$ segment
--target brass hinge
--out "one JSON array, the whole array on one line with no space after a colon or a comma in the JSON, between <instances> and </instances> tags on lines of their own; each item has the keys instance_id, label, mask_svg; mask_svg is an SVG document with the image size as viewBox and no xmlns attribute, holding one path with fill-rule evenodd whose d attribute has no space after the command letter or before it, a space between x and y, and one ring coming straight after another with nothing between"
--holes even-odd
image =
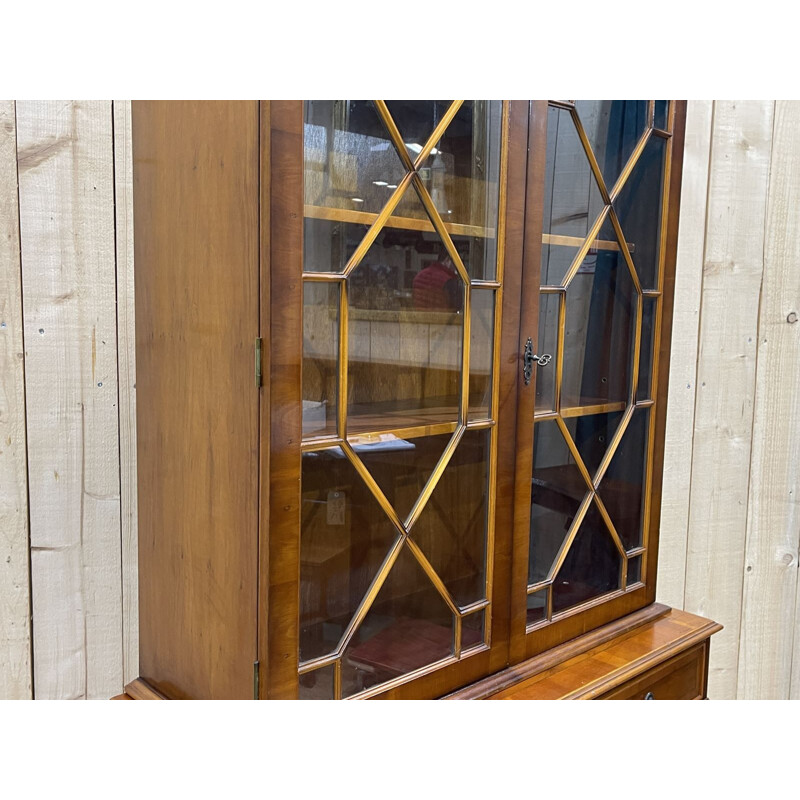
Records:
<instances>
[{"instance_id":1,"label":"brass hinge","mask_svg":"<svg viewBox=\"0 0 800 800\"><path fill-rule=\"evenodd\" d=\"M253 688L254 694L253 699L258 701L259 697L259 661L255 661L253 667Z\"/></svg>"},{"instance_id":2,"label":"brass hinge","mask_svg":"<svg viewBox=\"0 0 800 800\"><path fill-rule=\"evenodd\" d=\"M255 384L257 388L262 386L262 338L255 338Z\"/></svg>"}]
</instances>

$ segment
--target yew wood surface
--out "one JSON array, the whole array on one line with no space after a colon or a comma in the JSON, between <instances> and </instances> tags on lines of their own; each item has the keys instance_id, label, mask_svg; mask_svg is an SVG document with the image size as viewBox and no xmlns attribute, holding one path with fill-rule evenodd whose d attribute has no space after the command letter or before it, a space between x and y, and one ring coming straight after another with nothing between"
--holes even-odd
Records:
<instances>
[{"instance_id":1,"label":"yew wood surface","mask_svg":"<svg viewBox=\"0 0 800 800\"><path fill-rule=\"evenodd\" d=\"M132 103L134 185L138 462L139 488L140 675L150 686L171 698L252 698L256 639L258 496L258 393L254 385L253 347L258 332L259 180L258 104L254 102L147 102Z\"/></svg>"},{"instance_id":2,"label":"yew wood surface","mask_svg":"<svg viewBox=\"0 0 800 800\"><path fill-rule=\"evenodd\" d=\"M706 647L710 636L721 629L720 625L704 618L656 604L637 613L554 649L546 654L522 663L488 679L451 695L451 699L596 699L630 682L699 645ZM702 690L700 696L704 695L707 659L704 655ZM668 671L656 676L652 680L666 678ZM682 661L674 666L683 666Z\"/></svg>"}]
</instances>

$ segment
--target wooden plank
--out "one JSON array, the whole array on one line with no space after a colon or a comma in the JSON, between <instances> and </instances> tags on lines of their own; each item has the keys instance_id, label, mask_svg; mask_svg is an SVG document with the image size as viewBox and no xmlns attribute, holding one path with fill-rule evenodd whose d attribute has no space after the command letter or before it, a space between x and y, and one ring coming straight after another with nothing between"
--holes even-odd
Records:
<instances>
[{"instance_id":1,"label":"wooden plank","mask_svg":"<svg viewBox=\"0 0 800 800\"><path fill-rule=\"evenodd\" d=\"M37 698L107 698L122 691L120 534L113 180L111 106L109 102L24 102L17 103L19 192L25 327L33 614L34 618L34 688Z\"/></svg>"},{"instance_id":2,"label":"wooden plank","mask_svg":"<svg viewBox=\"0 0 800 800\"><path fill-rule=\"evenodd\" d=\"M691 443L694 419L698 342L706 222L708 178L713 101L689 101L687 111L679 236L675 280L675 289L666 432L664 446L664 473L660 530L660 547L657 586L658 600L676 608L684 608L684 597L692 448Z\"/></svg>"},{"instance_id":3,"label":"wooden plank","mask_svg":"<svg viewBox=\"0 0 800 800\"><path fill-rule=\"evenodd\" d=\"M738 699L789 699L792 674L792 653L796 624L796 599L800 526L800 326L800 220L797 213L797 199L800 195L800 102L776 102L766 226L763 279L758 332L757 365L741 631L739 642ZM800 681L795 668L795 693Z\"/></svg>"},{"instance_id":4,"label":"wooden plank","mask_svg":"<svg viewBox=\"0 0 800 800\"><path fill-rule=\"evenodd\" d=\"M116 215L117 314L120 474L120 502L122 549L122 589L123 675L126 685L139 676L139 641L138 572L136 421L136 380L135 347L133 186L131 139L130 101L113 101L114 127L114 167Z\"/></svg>"},{"instance_id":5,"label":"wooden plank","mask_svg":"<svg viewBox=\"0 0 800 800\"><path fill-rule=\"evenodd\" d=\"M721 622L726 628L715 641L709 672L709 696L713 699L732 699L736 695L742 586L755 379L758 304L753 300L760 292L763 269L764 224L770 160L774 101L728 101L715 103L713 125L697 376L685 596L685 609Z\"/></svg>"},{"instance_id":6,"label":"wooden plank","mask_svg":"<svg viewBox=\"0 0 800 800\"><path fill-rule=\"evenodd\" d=\"M32 695L29 557L28 552L28 517L22 299L17 181L15 104L11 101L1 101L0 106L0 699L30 699Z\"/></svg>"}]
</instances>

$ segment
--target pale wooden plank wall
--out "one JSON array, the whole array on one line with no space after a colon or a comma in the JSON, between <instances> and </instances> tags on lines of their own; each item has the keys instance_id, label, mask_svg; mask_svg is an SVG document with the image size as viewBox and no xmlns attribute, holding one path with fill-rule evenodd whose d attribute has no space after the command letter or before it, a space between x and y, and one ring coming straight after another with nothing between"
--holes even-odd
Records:
<instances>
[{"instance_id":1,"label":"pale wooden plank wall","mask_svg":"<svg viewBox=\"0 0 800 800\"><path fill-rule=\"evenodd\" d=\"M15 104L11 101L0 101L0 698L31 698L32 691L27 480L22 305L18 212Z\"/></svg>"},{"instance_id":2,"label":"pale wooden plank wall","mask_svg":"<svg viewBox=\"0 0 800 800\"><path fill-rule=\"evenodd\" d=\"M658 579L659 599L666 604L680 608L684 605L689 502L692 470L692 432L695 407L700 308L706 226L713 101L697 101L688 105L682 183L681 215L675 282L676 301L673 314L673 343L671 352L664 468Z\"/></svg>"},{"instance_id":3,"label":"pale wooden plank wall","mask_svg":"<svg viewBox=\"0 0 800 800\"><path fill-rule=\"evenodd\" d=\"M800 312L800 104L796 102L720 101L713 103L709 165L704 175L690 135L683 183L691 188L682 198L676 310L700 306L699 346L693 360L694 327L675 323L671 388L696 365L697 383L693 410L675 390L669 404L666 451L668 461L662 522L669 554L659 565L658 599L707 615L725 624L725 630L713 638L708 692L713 699L800 699L800 614L798 610L797 577L800 518L797 506L800 480L800 326L793 321ZM689 102L689 121L709 112L706 103ZM682 528L679 515L686 506L686 463L690 464L687 525ZM697 238L702 230L702 258ZM702 181L708 184L703 202Z\"/></svg>"},{"instance_id":4,"label":"pale wooden plank wall","mask_svg":"<svg viewBox=\"0 0 800 800\"><path fill-rule=\"evenodd\" d=\"M27 102L17 102L17 125L27 407L35 697L40 698L107 698L122 686L122 641L119 450L118 427L115 243L112 113L111 102Z\"/></svg>"},{"instance_id":5,"label":"pale wooden plank wall","mask_svg":"<svg viewBox=\"0 0 800 800\"><path fill-rule=\"evenodd\" d=\"M120 488L123 581L122 586L123 658L123 676L126 684L139 677L138 552L137 522L138 509L136 457L136 396L134 283L133 260L133 171L132 166L130 101L114 101L114 158L116 214L117 305L119 397Z\"/></svg>"},{"instance_id":6,"label":"pale wooden plank wall","mask_svg":"<svg viewBox=\"0 0 800 800\"><path fill-rule=\"evenodd\" d=\"M777 102L776 106L767 210L763 277L758 334L753 435L746 540L743 605L739 651L737 696L747 698L789 697L792 676L793 639L800 619L797 615L798 551L800 540L800 344L800 114L799 102Z\"/></svg>"}]
</instances>

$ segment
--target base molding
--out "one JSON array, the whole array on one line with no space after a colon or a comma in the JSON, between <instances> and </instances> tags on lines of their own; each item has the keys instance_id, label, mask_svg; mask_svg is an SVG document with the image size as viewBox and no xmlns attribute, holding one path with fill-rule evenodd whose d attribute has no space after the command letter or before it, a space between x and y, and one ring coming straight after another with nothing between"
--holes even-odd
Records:
<instances>
[{"instance_id":1,"label":"base molding","mask_svg":"<svg viewBox=\"0 0 800 800\"><path fill-rule=\"evenodd\" d=\"M113 699L155 700L165 700L170 699L153 688L142 678L138 678L125 686L125 695L117 697Z\"/></svg>"}]
</instances>

